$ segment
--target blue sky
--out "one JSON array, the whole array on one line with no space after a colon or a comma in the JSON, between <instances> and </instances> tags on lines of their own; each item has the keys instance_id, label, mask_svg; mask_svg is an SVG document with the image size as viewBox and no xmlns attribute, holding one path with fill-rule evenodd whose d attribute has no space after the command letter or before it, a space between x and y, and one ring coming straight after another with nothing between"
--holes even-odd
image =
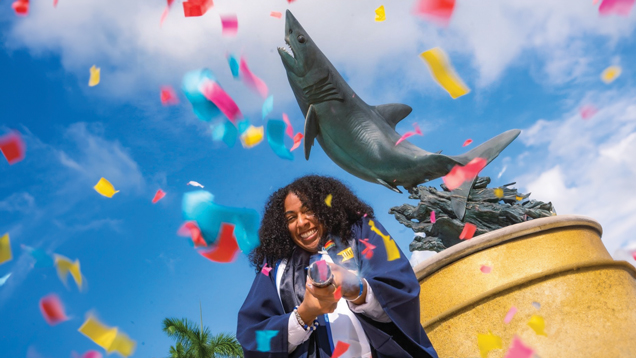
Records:
<instances>
[{"instance_id":1,"label":"blue sky","mask_svg":"<svg viewBox=\"0 0 636 358\"><path fill-rule=\"evenodd\" d=\"M7 1L0 12L2 117L0 135L18 129L27 143L27 158L14 166L0 160L0 235L9 232L15 259L0 266L0 275L13 274L0 290L0 344L6 357L64 357L98 347L77 331L88 311L95 312L104 323L119 327L138 342L136 357L165 357L172 341L160 331L164 317L185 317L198 320L201 301L204 323L215 332L235 332L237 313L254 277L244 254L231 264L215 264L201 257L176 232L182 222L181 199L192 179L203 184L221 205L253 208L261 212L269 193L303 174L318 173L341 178L374 208L380 220L406 253L413 234L387 214L388 208L414 200L351 176L332 163L317 144L307 162L298 149L292 162L277 158L265 142L250 150L212 142L208 125L195 117L181 92L181 105L163 108L159 100L159 86L168 84L178 88L184 72L208 66L254 125L262 125L260 110L263 99L232 78L224 54L244 54L252 71L267 83L274 98L274 110L268 119L279 119L285 111L298 132L304 122L290 89L275 47L283 45L284 21L270 17L269 12L290 9L362 99L371 104L401 102L415 109L396 129L403 134L418 122L425 135L409 139L423 149L451 154L463 153L462 143L470 137L476 145L508 129L521 128L524 133L483 171L498 185L516 181L519 190L533 192L531 198L553 202L559 214L591 215L604 226L604 241L611 254L623 247L636 229L636 189L636 75L635 10L627 17L600 17L592 1L460 0L449 26L444 29L411 14L412 1L396 4L357 0L238 1L220 0L201 18L183 18L180 2L176 2L163 27L158 28L165 1L133 1L83 2L79 0L61 0L57 8L43 2L32 3L30 16L17 19ZM418 54L437 45L443 48L472 93L455 100L434 83ZM33 260L20 248L21 244L79 259L88 284L81 294L72 283L65 289L52 268L32 268ZM50 328L39 314L38 300L49 293L58 293L72 319ZM240 33L234 38L222 38L219 14L237 13ZM92 188L104 176L122 191L110 199L98 195ZM620 65L624 71L616 81L605 85L598 76L609 65ZM91 88L87 86L90 66L101 66L101 84ZM579 107L591 103L600 111L587 122L580 118ZM387 21L374 23L374 9L381 5L386 7ZM168 195L154 206L150 201L159 187ZM414 256L416 262L429 254Z\"/></svg>"}]
</instances>

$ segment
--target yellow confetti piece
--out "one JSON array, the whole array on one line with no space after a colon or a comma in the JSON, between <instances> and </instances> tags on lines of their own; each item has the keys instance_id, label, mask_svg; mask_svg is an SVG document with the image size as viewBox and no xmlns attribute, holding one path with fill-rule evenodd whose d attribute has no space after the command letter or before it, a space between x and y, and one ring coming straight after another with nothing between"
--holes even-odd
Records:
<instances>
[{"instance_id":1,"label":"yellow confetti piece","mask_svg":"<svg viewBox=\"0 0 636 358\"><path fill-rule=\"evenodd\" d=\"M12 253L10 243L10 238L8 233L7 233L0 238L0 264L2 264L11 260L12 260Z\"/></svg>"},{"instance_id":2,"label":"yellow confetti piece","mask_svg":"<svg viewBox=\"0 0 636 358\"><path fill-rule=\"evenodd\" d=\"M71 274L76 283L80 290L82 289L83 279L80 268L80 264L79 260L72 261L64 256L55 254L54 257L54 261L57 272L60 279L66 286L67 282L67 278L69 273Z\"/></svg>"},{"instance_id":3,"label":"yellow confetti piece","mask_svg":"<svg viewBox=\"0 0 636 358\"><path fill-rule=\"evenodd\" d=\"M264 136L264 126L256 127L250 125L246 131L241 135L241 140L243 147L247 148L251 148L259 144L263 140Z\"/></svg>"},{"instance_id":4,"label":"yellow confetti piece","mask_svg":"<svg viewBox=\"0 0 636 358\"><path fill-rule=\"evenodd\" d=\"M386 20L385 10L383 5L382 5L376 9L375 12L376 15L375 20L377 22L381 22Z\"/></svg>"},{"instance_id":5,"label":"yellow confetti piece","mask_svg":"<svg viewBox=\"0 0 636 358\"><path fill-rule=\"evenodd\" d=\"M112 197L115 193L119 192L119 190L115 190L114 187L109 181L102 177L99 181L94 187L95 190L100 194L106 197L112 198Z\"/></svg>"},{"instance_id":6,"label":"yellow confetti piece","mask_svg":"<svg viewBox=\"0 0 636 358\"><path fill-rule=\"evenodd\" d=\"M426 61L433 76L440 86L444 88L451 96L454 99L464 95L470 92L470 90L463 82L455 72L450 63L447 56L441 48L437 47L424 52L419 56Z\"/></svg>"},{"instance_id":7,"label":"yellow confetti piece","mask_svg":"<svg viewBox=\"0 0 636 358\"><path fill-rule=\"evenodd\" d=\"M603 71L601 75L601 78L604 83L608 84L612 82L618 78L621 74L622 72L622 68L618 66L610 66Z\"/></svg>"},{"instance_id":8,"label":"yellow confetti piece","mask_svg":"<svg viewBox=\"0 0 636 358\"><path fill-rule=\"evenodd\" d=\"M332 205L332 194L330 194L325 198L325 202L328 207L331 207Z\"/></svg>"},{"instance_id":9,"label":"yellow confetti piece","mask_svg":"<svg viewBox=\"0 0 636 358\"><path fill-rule=\"evenodd\" d=\"M88 85L91 87L98 85L100 82L100 68L97 68L94 64L90 69L90 77Z\"/></svg>"},{"instance_id":10,"label":"yellow confetti piece","mask_svg":"<svg viewBox=\"0 0 636 358\"><path fill-rule=\"evenodd\" d=\"M385 247L387 251L387 260L390 261L400 258L400 254L396 244L394 240L392 240L390 236L383 233L375 226L374 220L369 220L369 224L372 230L377 234L382 237Z\"/></svg>"},{"instance_id":11,"label":"yellow confetti piece","mask_svg":"<svg viewBox=\"0 0 636 358\"><path fill-rule=\"evenodd\" d=\"M523 199L523 197L517 196L515 197L517 201L522 201Z\"/></svg>"},{"instance_id":12,"label":"yellow confetti piece","mask_svg":"<svg viewBox=\"0 0 636 358\"><path fill-rule=\"evenodd\" d=\"M502 341L501 337L493 334L489 330L488 334L478 334L478 345L480 352L481 358L487 358L488 353L492 350L497 349L502 349L503 347Z\"/></svg>"},{"instance_id":13,"label":"yellow confetti piece","mask_svg":"<svg viewBox=\"0 0 636 358\"><path fill-rule=\"evenodd\" d=\"M503 198L504 194L504 192L502 188L498 188L494 189L494 195L498 198Z\"/></svg>"},{"instance_id":14,"label":"yellow confetti piece","mask_svg":"<svg viewBox=\"0 0 636 358\"><path fill-rule=\"evenodd\" d=\"M118 331L118 328L112 328L105 325L100 322L93 316L89 316L82 326L77 330L89 338L98 345L105 349L109 353L116 352L125 357L131 356L135 349L136 342L132 340L124 333Z\"/></svg>"},{"instance_id":15,"label":"yellow confetti piece","mask_svg":"<svg viewBox=\"0 0 636 358\"><path fill-rule=\"evenodd\" d=\"M545 323L544 318L538 315L533 315L528 323L528 327L529 326L534 330L536 334L541 335L547 336L547 335L544 330L545 330Z\"/></svg>"}]
</instances>

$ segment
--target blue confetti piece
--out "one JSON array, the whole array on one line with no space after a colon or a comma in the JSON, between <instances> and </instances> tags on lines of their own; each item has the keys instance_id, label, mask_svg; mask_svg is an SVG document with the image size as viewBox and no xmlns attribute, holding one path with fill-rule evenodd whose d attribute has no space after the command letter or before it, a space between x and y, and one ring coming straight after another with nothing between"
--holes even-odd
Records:
<instances>
[{"instance_id":1,"label":"blue confetti piece","mask_svg":"<svg viewBox=\"0 0 636 358\"><path fill-rule=\"evenodd\" d=\"M285 147L284 141L286 125L282 120L269 120L267 124L267 140L270 146L277 156L281 158L289 160L293 160L294 158L290 150Z\"/></svg>"},{"instance_id":2,"label":"blue confetti piece","mask_svg":"<svg viewBox=\"0 0 636 358\"><path fill-rule=\"evenodd\" d=\"M270 95L264 102L262 108L262 116L263 120L265 119L267 115L273 111L273 95Z\"/></svg>"},{"instance_id":3,"label":"blue confetti piece","mask_svg":"<svg viewBox=\"0 0 636 358\"><path fill-rule=\"evenodd\" d=\"M211 126L212 132L212 139L215 141L222 141L229 147L233 147L237 140L239 134L237 129L230 121L226 120L224 122Z\"/></svg>"},{"instance_id":4,"label":"blue confetti piece","mask_svg":"<svg viewBox=\"0 0 636 358\"><path fill-rule=\"evenodd\" d=\"M3 286L11 275L13 273L10 273L6 275L1 278L0 279L0 286ZM269 345L269 342L268 343Z\"/></svg>"},{"instance_id":5,"label":"blue confetti piece","mask_svg":"<svg viewBox=\"0 0 636 358\"><path fill-rule=\"evenodd\" d=\"M257 351L267 352L271 350L270 342L272 338L278 334L278 331L274 330L259 330L261 331L256 331Z\"/></svg>"},{"instance_id":6,"label":"blue confetti piece","mask_svg":"<svg viewBox=\"0 0 636 358\"><path fill-rule=\"evenodd\" d=\"M23 248L28 251L31 256L36 260L34 267L54 267L54 259L43 250L39 249L35 249L26 245L22 245Z\"/></svg>"},{"instance_id":7,"label":"blue confetti piece","mask_svg":"<svg viewBox=\"0 0 636 358\"><path fill-rule=\"evenodd\" d=\"M250 122L249 119L243 119L237 123L239 135L243 134L249 127L250 126Z\"/></svg>"},{"instance_id":8,"label":"blue confetti piece","mask_svg":"<svg viewBox=\"0 0 636 358\"><path fill-rule=\"evenodd\" d=\"M231 71L232 75L234 79L238 79L239 77L239 62L237 58L233 55L229 55L228 57L228 61Z\"/></svg>"},{"instance_id":9,"label":"blue confetti piece","mask_svg":"<svg viewBox=\"0 0 636 358\"><path fill-rule=\"evenodd\" d=\"M184 75L182 82L182 88L188 101L192 104L194 113L200 120L208 122L221 114L220 110L215 104L210 101L200 92L199 88L202 83L207 80L215 81L215 78L212 72L208 69L201 69L188 72Z\"/></svg>"},{"instance_id":10,"label":"blue confetti piece","mask_svg":"<svg viewBox=\"0 0 636 358\"><path fill-rule=\"evenodd\" d=\"M258 230L260 219L257 211L252 209L228 207L217 204L213 202L214 196L210 193L204 190L199 190L184 194L182 205L183 214L186 221L192 220L196 222L206 243L213 244L217 239L220 233L222 223L234 224L234 234L240 249L247 254L259 245Z\"/></svg>"}]
</instances>

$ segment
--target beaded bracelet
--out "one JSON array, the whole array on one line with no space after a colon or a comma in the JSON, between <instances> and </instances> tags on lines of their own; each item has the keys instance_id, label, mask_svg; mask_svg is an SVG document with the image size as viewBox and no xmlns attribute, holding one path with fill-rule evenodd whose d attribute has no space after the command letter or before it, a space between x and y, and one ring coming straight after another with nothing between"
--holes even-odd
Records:
<instances>
[{"instance_id":1,"label":"beaded bracelet","mask_svg":"<svg viewBox=\"0 0 636 358\"><path fill-rule=\"evenodd\" d=\"M320 323L316 320L315 319L311 325L306 325L302 318L298 312L298 306L296 306L293 311L298 322L302 328L306 331L313 331L318 328L317 327Z\"/></svg>"},{"instance_id":2,"label":"beaded bracelet","mask_svg":"<svg viewBox=\"0 0 636 358\"><path fill-rule=\"evenodd\" d=\"M359 294L356 298L352 299L346 299L345 297L346 300L351 302L354 301L358 300L362 295L363 294L364 286L362 279L359 278L361 277L358 277L359 281Z\"/></svg>"}]
</instances>

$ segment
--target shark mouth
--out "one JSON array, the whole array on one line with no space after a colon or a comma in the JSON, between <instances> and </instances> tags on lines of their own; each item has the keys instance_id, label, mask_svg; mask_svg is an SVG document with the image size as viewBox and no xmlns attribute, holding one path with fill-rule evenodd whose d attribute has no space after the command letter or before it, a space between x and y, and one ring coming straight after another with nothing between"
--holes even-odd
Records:
<instances>
[{"instance_id":1,"label":"shark mouth","mask_svg":"<svg viewBox=\"0 0 636 358\"><path fill-rule=\"evenodd\" d=\"M277 47L281 53L284 53L295 60L295 53L292 47L287 39L285 39L286 46Z\"/></svg>"}]
</instances>

